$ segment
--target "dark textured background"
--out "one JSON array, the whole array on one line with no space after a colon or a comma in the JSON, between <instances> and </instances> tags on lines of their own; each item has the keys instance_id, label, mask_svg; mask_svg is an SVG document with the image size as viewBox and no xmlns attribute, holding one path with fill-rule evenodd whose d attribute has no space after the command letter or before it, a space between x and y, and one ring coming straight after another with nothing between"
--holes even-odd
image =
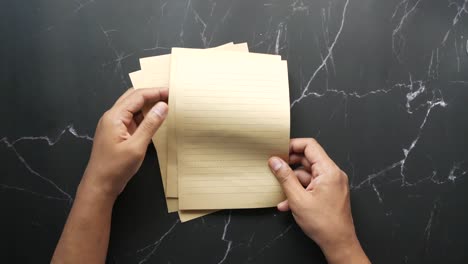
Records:
<instances>
[{"instance_id":1,"label":"dark textured background","mask_svg":"<svg viewBox=\"0 0 468 264\"><path fill-rule=\"evenodd\" d=\"M385 0L243 1L71 0L2 1L0 8L0 112L3 116L0 131L0 261L6 263L45 263L49 261L60 234L91 148L95 124L102 113L131 85L127 74L138 69L138 58L168 53L173 46L206 48L232 41L248 43L251 51L283 55L289 65L291 108L291 133L293 137L315 137L350 177L353 211L358 234L364 248L374 263L467 263L468 211L467 177L468 171L468 0ZM117 263L323 263L324 259L316 245L304 236L289 214L276 213L275 209L223 211L185 224L177 223L177 216L166 214L154 149L150 149L142 168L115 205L108 262Z\"/></svg>"}]
</instances>

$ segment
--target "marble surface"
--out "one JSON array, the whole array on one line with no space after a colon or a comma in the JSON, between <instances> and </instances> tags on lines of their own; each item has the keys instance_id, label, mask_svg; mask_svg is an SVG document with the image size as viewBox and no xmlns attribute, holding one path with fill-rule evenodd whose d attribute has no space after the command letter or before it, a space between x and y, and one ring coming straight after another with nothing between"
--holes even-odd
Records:
<instances>
[{"instance_id":1,"label":"marble surface","mask_svg":"<svg viewBox=\"0 0 468 264\"><path fill-rule=\"evenodd\" d=\"M468 181L468 0L258 0L161 1L155 0L37 0L33 1L5 1L0 8L0 74L2 123L0 130L0 260L6 263L45 263L49 261L60 234L89 155L96 123L99 117L130 84L128 73L138 69L138 57L166 54L172 46L195 47L211 47L231 41L248 42L252 51L282 55L289 63L291 109L291 136L296 137L315 137L350 177L353 212L358 234L365 250L374 263L467 263ZM223 211L185 224L179 223L176 216L166 214L159 176L154 173L157 169L155 151L150 149L142 168L118 200L114 210L108 263L325 263L317 246L304 236L289 214L277 213L275 209Z\"/></svg>"}]
</instances>

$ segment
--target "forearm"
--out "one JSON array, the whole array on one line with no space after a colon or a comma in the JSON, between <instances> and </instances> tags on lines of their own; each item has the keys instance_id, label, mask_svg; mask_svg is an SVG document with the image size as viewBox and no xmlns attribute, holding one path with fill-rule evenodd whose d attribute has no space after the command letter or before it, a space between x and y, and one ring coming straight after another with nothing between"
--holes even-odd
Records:
<instances>
[{"instance_id":1,"label":"forearm","mask_svg":"<svg viewBox=\"0 0 468 264\"><path fill-rule=\"evenodd\" d=\"M112 210L115 198L102 193L85 182L82 182L79 186L75 200L52 260L52 263L104 263L106 257L109 239Z\"/></svg>"},{"instance_id":2,"label":"forearm","mask_svg":"<svg viewBox=\"0 0 468 264\"><path fill-rule=\"evenodd\" d=\"M362 248L357 238L355 237L346 243L341 245L331 245L323 247L322 246L322 250L329 264L369 264L371 263Z\"/></svg>"}]
</instances>

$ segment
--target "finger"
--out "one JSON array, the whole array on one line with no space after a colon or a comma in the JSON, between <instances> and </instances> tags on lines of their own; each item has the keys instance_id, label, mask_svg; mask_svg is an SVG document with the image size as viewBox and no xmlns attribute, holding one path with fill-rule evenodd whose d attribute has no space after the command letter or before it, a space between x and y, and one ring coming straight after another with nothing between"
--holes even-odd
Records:
<instances>
[{"instance_id":1,"label":"finger","mask_svg":"<svg viewBox=\"0 0 468 264\"><path fill-rule=\"evenodd\" d=\"M288 200L285 200L283 201L279 203L278 202L277 208L279 211L284 212L288 211L290 210Z\"/></svg>"},{"instance_id":2,"label":"finger","mask_svg":"<svg viewBox=\"0 0 468 264\"><path fill-rule=\"evenodd\" d=\"M133 87L128 89L127 90L127 91L118 98L114 104L114 106L119 104L132 93L135 89Z\"/></svg>"},{"instance_id":3,"label":"finger","mask_svg":"<svg viewBox=\"0 0 468 264\"><path fill-rule=\"evenodd\" d=\"M118 112L129 113L134 114L141 110L145 104L153 104L159 101L163 101L167 100L168 93L167 89L146 88L144 89L139 89L134 91L124 99L123 99L121 103L116 106Z\"/></svg>"},{"instance_id":4,"label":"finger","mask_svg":"<svg viewBox=\"0 0 468 264\"><path fill-rule=\"evenodd\" d=\"M297 177L304 188L308 186L310 184L312 177L312 175L305 170L303 169L297 169L293 171Z\"/></svg>"},{"instance_id":5,"label":"finger","mask_svg":"<svg viewBox=\"0 0 468 264\"><path fill-rule=\"evenodd\" d=\"M311 164L304 155L300 154L292 153L294 154L290 154L289 159L289 164L292 165L297 164L301 164L302 166L306 168L306 170L310 171Z\"/></svg>"},{"instance_id":6,"label":"finger","mask_svg":"<svg viewBox=\"0 0 468 264\"><path fill-rule=\"evenodd\" d=\"M286 162L281 159L277 157L273 157L269 159L269 164L270 168L278 180L285 194L289 200L295 201L299 200L300 196L304 193L304 189L296 176L293 171Z\"/></svg>"},{"instance_id":7,"label":"finger","mask_svg":"<svg viewBox=\"0 0 468 264\"><path fill-rule=\"evenodd\" d=\"M335 165L334 163L315 139L309 138L299 138L295 139L292 139L290 143L290 152L293 153L303 154L311 164L317 163L322 162L320 163L325 163L328 165Z\"/></svg>"},{"instance_id":8,"label":"finger","mask_svg":"<svg viewBox=\"0 0 468 264\"><path fill-rule=\"evenodd\" d=\"M137 142L136 143L140 145L145 147L149 144L151 139L164 120L167 115L168 107L165 102L158 102L148 113L144 118L136 130L131 139Z\"/></svg>"}]
</instances>

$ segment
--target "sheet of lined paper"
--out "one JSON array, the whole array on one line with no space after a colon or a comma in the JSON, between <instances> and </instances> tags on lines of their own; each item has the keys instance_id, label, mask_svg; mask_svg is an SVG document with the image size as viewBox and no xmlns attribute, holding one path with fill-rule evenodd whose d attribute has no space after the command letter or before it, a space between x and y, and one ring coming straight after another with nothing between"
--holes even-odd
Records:
<instances>
[{"instance_id":1,"label":"sheet of lined paper","mask_svg":"<svg viewBox=\"0 0 468 264\"><path fill-rule=\"evenodd\" d=\"M137 89L141 88L160 87L169 87L169 76L171 56L169 55L163 55L159 56L149 57L140 59L141 71L137 71L129 74L133 85ZM168 149L167 140L168 136L167 122L164 122L153 138L153 142L157 150L158 156L158 160L160 167L162 180L165 193L167 194L167 167ZM188 221L205 215L214 211L209 210L193 210L189 211L179 211L179 216L182 222ZM232 42L212 49L218 49L243 52L248 52L247 43L233 44ZM168 212L174 212L178 211L178 198L167 197L166 201ZM146 109L142 112L146 113L150 109ZM177 190L177 185L175 185L175 189Z\"/></svg>"},{"instance_id":2,"label":"sheet of lined paper","mask_svg":"<svg viewBox=\"0 0 468 264\"><path fill-rule=\"evenodd\" d=\"M202 56L189 50L173 49L172 53L170 86L176 94L177 149L179 184L179 209L194 209L256 208L274 206L284 198L282 191L276 179L268 168L267 159L273 155L287 157L289 140L289 94L286 62L279 59L266 58L256 54L234 54L230 52L214 52L207 56ZM179 79L172 76L184 76Z\"/></svg>"},{"instance_id":3,"label":"sheet of lined paper","mask_svg":"<svg viewBox=\"0 0 468 264\"><path fill-rule=\"evenodd\" d=\"M169 71L165 75L154 72L148 71L141 71L133 72L129 74L131 81L135 89L147 88L154 87L168 87L168 77ZM166 192L167 180L166 181L167 175L167 124L163 123L156 133L152 139L154 146L156 147L162 182L164 188L164 192ZM176 212L178 209L178 200L170 198L166 198L166 202L168 210L168 212ZM165 59L160 60L162 61L156 60L161 68L169 67L169 63L165 63ZM144 116L149 111L149 107L145 107L143 111ZM162 55L157 57L163 57Z\"/></svg>"},{"instance_id":4,"label":"sheet of lined paper","mask_svg":"<svg viewBox=\"0 0 468 264\"><path fill-rule=\"evenodd\" d=\"M178 173L177 150L176 128L175 121L175 115L173 114L176 108L176 104L175 93L169 92L169 113L166 121L168 128L168 151L167 174L167 197L178 198ZM229 43L218 47L212 48L204 50L202 53L208 56L212 52L216 50L221 50L235 52L236 55L239 52L244 53L248 53L248 48L247 43L243 43L235 44ZM201 51L198 49L184 49L186 50ZM186 78L183 76L179 76L176 78ZM172 56L171 60L170 64L172 64ZM170 69L167 71L170 72Z\"/></svg>"}]
</instances>

